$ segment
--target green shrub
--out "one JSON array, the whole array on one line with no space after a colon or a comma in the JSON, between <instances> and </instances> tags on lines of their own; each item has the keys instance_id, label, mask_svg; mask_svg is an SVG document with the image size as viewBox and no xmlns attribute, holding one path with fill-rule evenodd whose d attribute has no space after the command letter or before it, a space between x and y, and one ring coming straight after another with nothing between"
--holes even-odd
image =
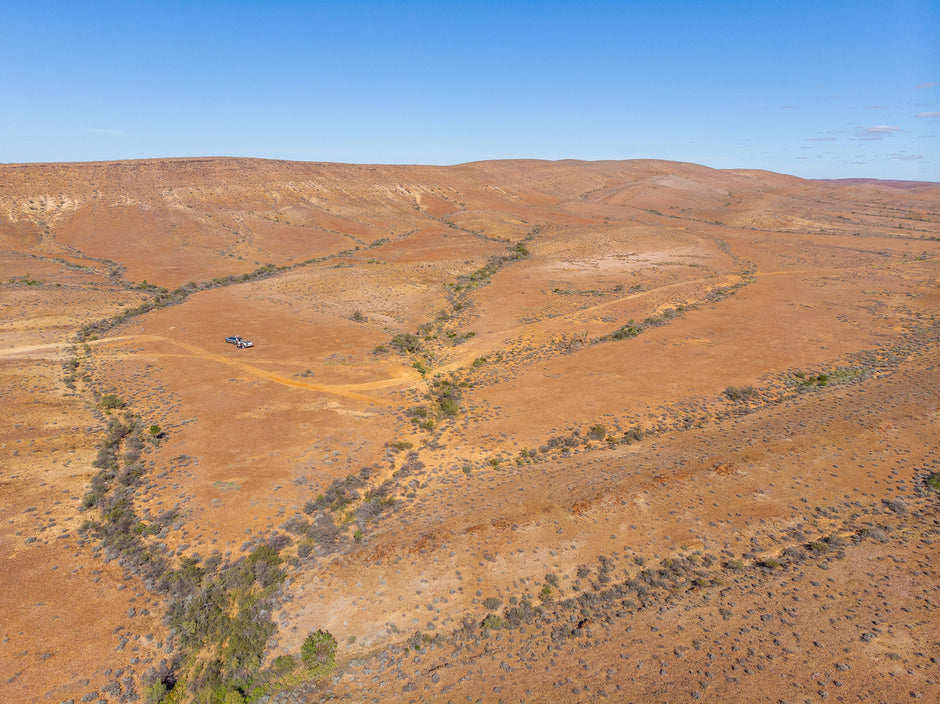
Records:
<instances>
[{"instance_id":1,"label":"green shrub","mask_svg":"<svg viewBox=\"0 0 940 704\"><path fill-rule=\"evenodd\" d=\"M481 628L496 630L504 627L505 623L503 619L499 615L493 614L488 614L481 623Z\"/></svg>"},{"instance_id":2,"label":"green shrub","mask_svg":"<svg viewBox=\"0 0 940 704\"><path fill-rule=\"evenodd\" d=\"M443 414L447 416L456 416L459 412L459 405L455 399L447 397L445 397L440 400L439 405Z\"/></svg>"},{"instance_id":3,"label":"green shrub","mask_svg":"<svg viewBox=\"0 0 940 704\"><path fill-rule=\"evenodd\" d=\"M167 689L161 680L148 686L144 691L144 702L147 704L158 704L162 702L167 693Z\"/></svg>"},{"instance_id":4,"label":"green shrub","mask_svg":"<svg viewBox=\"0 0 940 704\"><path fill-rule=\"evenodd\" d=\"M935 492L940 494L940 471L933 473L927 477L926 482L927 486Z\"/></svg>"},{"instance_id":5,"label":"green shrub","mask_svg":"<svg viewBox=\"0 0 940 704\"><path fill-rule=\"evenodd\" d=\"M246 701L243 695L238 690L232 689L226 689L219 699L221 704L245 704Z\"/></svg>"},{"instance_id":6,"label":"green shrub","mask_svg":"<svg viewBox=\"0 0 940 704\"><path fill-rule=\"evenodd\" d=\"M126 407L126 402L122 399L111 393L103 395L99 401L99 406L103 409L107 410L122 409Z\"/></svg>"},{"instance_id":7,"label":"green shrub","mask_svg":"<svg viewBox=\"0 0 940 704\"><path fill-rule=\"evenodd\" d=\"M295 659L292 655L286 654L275 658L272 664L272 667L275 673L282 676L291 673L296 667L297 663Z\"/></svg>"}]
</instances>

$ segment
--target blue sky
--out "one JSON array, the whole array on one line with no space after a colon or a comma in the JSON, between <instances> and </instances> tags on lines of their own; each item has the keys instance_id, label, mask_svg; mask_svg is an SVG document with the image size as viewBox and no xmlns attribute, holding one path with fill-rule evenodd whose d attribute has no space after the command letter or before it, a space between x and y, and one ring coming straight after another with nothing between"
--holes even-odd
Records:
<instances>
[{"instance_id":1,"label":"blue sky","mask_svg":"<svg viewBox=\"0 0 940 704\"><path fill-rule=\"evenodd\" d=\"M0 16L0 162L46 162L213 155L344 162L449 164L490 158L597 159L657 158L695 162L718 168L760 168L812 178L865 177L940 180L940 4L935 0L775 2L310 2L267 1L57 2L7 0Z\"/></svg>"}]
</instances>

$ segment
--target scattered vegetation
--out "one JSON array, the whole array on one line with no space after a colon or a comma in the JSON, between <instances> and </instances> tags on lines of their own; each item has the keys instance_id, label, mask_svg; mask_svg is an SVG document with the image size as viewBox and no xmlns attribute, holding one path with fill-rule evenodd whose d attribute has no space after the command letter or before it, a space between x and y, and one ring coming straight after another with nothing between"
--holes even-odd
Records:
<instances>
[{"instance_id":1,"label":"scattered vegetation","mask_svg":"<svg viewBox=\"0 0 940 704\"><path fill-rule=\"evenodd\" d=\"M133 290L141 291L151 294L151 298L134 307L124 309L111 317L90 323L82 327L77 334L78 341L84 341L96 339L118 325L151 311L176 305L182 303L192 294L196 292L271 278L283 272L338 258L348 257L358 250L358 246L353 249L349 249L319 258L313 258L281 266L267 263L249 272L216 277L210 280L199 283L191 282L172 290L150 283L145 280L136 284L129 283L123 279L124 268L113 262L109 262L109 273L112 283ZM360 311L353 313L353 319L358 321L365 320ZM376 241L380 244L372 243L370 247L378 246L385 241Z\"/></svg>"},{"instance_id":2,"label":"scattered vegetation","mask_svg":"<svg viewBox=\"0 0 940 704\"><path fill-rule=\"evenodd\" d=\"M389 346L401 353L413 357L412 365L424 376L431 371L434 356L433 350L436 345L457 346L476 336L475 331L460 331L454 327L455 316L467 307L466 294L475 289L489 284L492 277L507 264L529 257L529 250L526 242L538 232L540 228L536 227L531 230L525 239L514 244L505 255L490 258L485 265L467 274L459 276L456 282L447 284L450 295L450 309L440 311L434 321L421 324L415 333L403 332L395 334L390 341ZM385 345L379 345L373 350L373 354L383 354L386 350ZM475 368L487 362L486 358L479 358L472 363ZM463 229L444 219L445 223L457 229Z\"/></svg>"},{"instance_id":3,"label":"scattered vegetation","mask_svg":"<svg viewBox=\"0 0 940 704\"><path fill-rule=\"evenodd\" d=\"M737 293L742 288L754 282L754 274L757 268L750 264L741 272L741 280L733 285L727 286L719 286L711 289L706 296L706 300L713 302L719 302Z\"/></svg>"},{"instance_id":4,"label":"scattered vegetation","mask_svg":"<svg viewBox=\"0 0 940 704\"><path fill-rule=\"evenodd\" d=\"M801 371L797 371L793 375L799 385L803 387L824 387L828 385L829 381L828 375L824 373L816 374L807 374Z\"/></svg>"},{"instance_id":5,"label":"scattered vegetation","mask_svg":"<svg viewBox=\"0 0 940 704\"><path fill-rule=\"evenodd\" d=\"M871 377L873 372L870 368L861 366L839 367L827 372L821 372L816 374L799 371L794 372L792 377L797 385L802 388L824 387L832 385L839 385L857 383L861 382Z\"/></svg>"},{"instance_id":6,"label":"scattered vegetation","mask_svg":"<svg viewBox=\"0 0 940 704\"><path fill-rule=\"evenodd\" d=\"M11 277L8 281L8 283L14 286L18 286L35 287L44 285L44 281L42 280L32 278L29 273L28 273L20 277Z\"/></svg>"},{"instance_id":7,"label":"scattered vegetation","mask_svg":"<svg viewBox=\"0 0 940 704\"><path fill-rule=\"evenodd\" d=\"M619 341L636 337L647 329L664 326L676 318L682 316L686 309L682 304L674 308L667 308L658 315L647 317L642 322L637 322L631 319L628 323L622 326L613 332L601 338L600 341Z\"/></svg>"},{"instance_id":8,"label":"scattered vegetation","mask_svg":"<svg viewBox=\"0 0 940 704\"><path fill-rule=\"evenodd\" d=\"M470 385L452 373L448 378L438 374L431 381L428 395L435 405L439 415L452 417L458 415L460 408L459 403L462 389Z\"/></svg>"},{"instance_id":9,"label":"scattered vegetation","mask_svg":"<svg viewBox=\"0 0 940 704\"><path fill-rule=\"evenodd\" d=\"M172 664L146 682L145 696L148 702L249 702L297 682L326 676L335 664L336 640L322 630L313 635L312 658L302 652L298 661L291 656L280 656L269 667L264 666L265 648L277 629L271 617L287 572L280 551L292 541L285 535L276 535L256 544L242 558L225 562L217 552L202 560L194 554L175 557L162 540L179 518L174 510L153 517L136 514L134 493L145 482L146 466L141 454L147 449L146 438L156 439L164 433L157 424L146 425L135 415L127 410L111 417L93 465L99 469L81 503L82 511L97 510L97 517L84 520L80 531L84 540L94 540L106 560L118 560L127 572L139 576L150 590L167 598L166 620L178 650ZM100 398L99 406L113 412L125 408L125 402L111 393ZM334 489L330 496L335 505L349 498L347 494Z\"/></svg>"}]
</instances>

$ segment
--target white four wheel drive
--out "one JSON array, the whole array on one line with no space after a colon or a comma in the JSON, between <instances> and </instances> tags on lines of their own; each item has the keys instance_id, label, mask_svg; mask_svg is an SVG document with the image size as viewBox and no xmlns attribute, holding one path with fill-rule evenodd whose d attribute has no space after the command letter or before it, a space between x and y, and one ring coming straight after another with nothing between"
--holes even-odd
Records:
<instances>
[{"instance_id":1,"label":"white four wheel drive","mask_svg":"<svg viewBox=\"0 0 940 704\"><path fill-rule=\"evenodd\" d=\"M244 339L242 337L237 335L233 335L225 338L226 343L234 344L238 349L250 348L254 346L253 341Z\"/></svg>"}]
</instances>

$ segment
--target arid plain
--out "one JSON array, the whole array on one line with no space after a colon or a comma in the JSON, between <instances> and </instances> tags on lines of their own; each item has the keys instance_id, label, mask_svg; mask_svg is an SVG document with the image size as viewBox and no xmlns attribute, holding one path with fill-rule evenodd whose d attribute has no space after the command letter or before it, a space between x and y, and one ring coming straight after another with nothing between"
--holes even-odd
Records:
<instances>
[{"instance_id":1,"label":"arid plain","mask_svg":"<svg viewBox=\"0 0 940 704\"><path fill-rule=\"evenodd\" d=\"M0 700L13 702L234 701L465 702L940 701L940 184L812 181L762 171L713 169L675 162L498 161L448 167L343 165L234 159L172 159L84 164L0 165L0 421ZM304 639L321 628L336 639L335 667L304 670ZM222 615L209 626L195 610L201 599ZM228 334L253 340L250 350L225 343Z\"/></svg>"}]
</instances>

